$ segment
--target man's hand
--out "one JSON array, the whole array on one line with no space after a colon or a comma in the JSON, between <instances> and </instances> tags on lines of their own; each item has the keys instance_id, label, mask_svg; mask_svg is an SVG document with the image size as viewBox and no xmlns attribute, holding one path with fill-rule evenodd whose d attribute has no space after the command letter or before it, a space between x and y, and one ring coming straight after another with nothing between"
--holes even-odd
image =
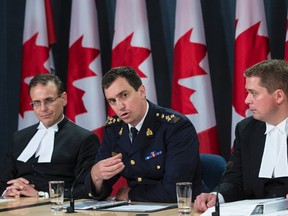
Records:
<instances>
[{"instance_id":1,"label":"man's hand","mask_svg":"<svg viewBox=\"0 0 288 216\"><path fill-rule=\"evenodd\" d=\"M102 186L103 180L107 180L121 172L124 168L125 166L122 161L122 154L120 153L112 157L100 161L92 167L91 171L91 175L94 186L95 186L96 192L100 192Z\"/></svg>"},{"instance_id":2,"label":"man's hand","mask_svg":"<svg viewBox=\"0 0 288 216\"><path fill-rule=\"evenodd\" d=\"M116 195L116 200L121 201L127 201L129 200L129 196L128 194L130 190L131 189L127 187L123 187L119 189Z\"/></svg>"},{"instance_id":3,"label":"man's hand","mask_svg":"<svg viewBox=\"0 0 288 216\"><path fill-rule=\"evenodd\" d=\"M16 178L18 179L13 179L7 182L10 186L9 186L5 189L7 190L4 195L4 196L9 197L13 197L17 198L21 196L34 197L38 197L38 193L37 192L34 188L35 187L33 184L29 184L29 181L24 178Z\"/></svg>"},{"instance_id":4,"label":"man's hand","mask_svg":"<svg viewBox=\"0 0 288 216\"><path fill-rule=\"evenodd\" d=\"M194 208L196 211L203 212L207 210L209 208L215 205L216 201L216 195L207 193L200 193L202 194L198 195L194 202Z\"/></svg>"}]
</instances>

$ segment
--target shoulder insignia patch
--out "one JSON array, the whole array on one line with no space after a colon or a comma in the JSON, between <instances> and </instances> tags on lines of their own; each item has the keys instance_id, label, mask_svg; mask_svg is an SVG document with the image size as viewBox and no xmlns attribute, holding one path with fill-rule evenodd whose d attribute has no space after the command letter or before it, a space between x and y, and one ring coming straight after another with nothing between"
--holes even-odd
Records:
<instances>
[{"instance_id":1,"label":"shoulder insignia patch","mask_svg":"<svg viewBox=\"0 0 288 216\"><path fill-rule=\"evenodd\" d=\"M107 121L106 122L105 126L114 125L112 124L118 123L122 121L118 116L114 116L112 117L108 117Z\"/></svg>"},{"instance_id":2,"label":"shoulder insignia patch","mask_svg":"<svg viewBox=\"0 0 288 216\"><path fill-rule=\"evenodd\" d=\"M165 122L173 124L177 123L177 122L182 118L174 114L164 113L166 114L157 112L156 115L157 119L163 122Z\"/></svg>"}]
</instances>

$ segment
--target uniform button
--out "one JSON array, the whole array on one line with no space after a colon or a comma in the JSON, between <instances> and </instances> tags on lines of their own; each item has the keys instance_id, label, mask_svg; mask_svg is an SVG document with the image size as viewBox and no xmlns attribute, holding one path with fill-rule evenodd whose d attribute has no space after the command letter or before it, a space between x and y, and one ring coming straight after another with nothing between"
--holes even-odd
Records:
<instances>
[{"instance_id":1,"label":"uniform button","mask_svg":"<svg viewBox=\"0 0 288 216\"><path fill-rule=\"evenodd\" d=\"M36 165L31 165L32 168L36 167L34 166Z\"/></svg>"},{"instance_id":2,"label":"uniform button","mask_svg":"<svg viewBox=\"0 0 288 216\"><path fill-rule=\"evenodd\" d=\"M135 161L134 160L130 160L130 164L133 165L135 165Z\"/></svg>"},{"instance_id":3,"label":"uniform button","mask_svg":"<svg viewBox=\"0 0 288 216\"><path fill-rule=\"evenodd\" d=\"M142 182L142 178L140 177L138 177L137 180L138 182Z\"/></svg>"},{"instance_id":4,"label":"uniform button","mask_svg":"<svg viewBox=\"0 0 288 216\"><path fill-rule=\"evenodd\" d=\"M160 167L162 166L158 165L156 166L157 170L160 170L162 168Z\"/></svg>"}]
</instances>

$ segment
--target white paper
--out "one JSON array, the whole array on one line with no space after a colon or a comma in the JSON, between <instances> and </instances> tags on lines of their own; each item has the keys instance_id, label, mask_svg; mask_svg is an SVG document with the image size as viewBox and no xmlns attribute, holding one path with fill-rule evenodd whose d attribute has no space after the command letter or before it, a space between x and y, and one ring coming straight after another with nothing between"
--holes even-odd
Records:
<instances>
[{"instance_id":1,"label":"white paper","mask_svg":"<svg viewBox=\"0 0 288 216\"><path fill-rule=\"evenodd\" d=\"M130 212L151 212L160 210L164 210L165 209L177 207L177 204L171 204L173 205L166 204L168 205L154 204L131 204L127 205L121 205L121 206L106 208L102 210L109 211L113 211Z\"/></svg>"},{"instance_id":2,"label":"white paper","mask_svg":"<svg viewBox=\"0 0 288 216\"><path fill-rule=\"evenodd\" d=\"M227 203L220 204L220 215L223 216L232 216L230 215L237 216L250 216L255 208L258 204L268 202L280 200L283 200L283 198L274 198L272 199L261 199L245 200ZM264 216L268 215L273 216L287 215L288 211L288 210L282 210L280 211L275 212L268 214L260 214ZM211 216L212 212L216 211L215 210L215 206L210 208L207 211L202 214L202 216Z\"/></svg>"},{"instance_id":3,"label":"white paper","mask_svg":"<svg viewBox=\"0 0 288 216\"><path fill-rule=\"evenodd\" d=\"M16 199L2 199L1 197L0 202L0 203L11 202L9 201L14 201Z\"/></svg>"}]
</instances>

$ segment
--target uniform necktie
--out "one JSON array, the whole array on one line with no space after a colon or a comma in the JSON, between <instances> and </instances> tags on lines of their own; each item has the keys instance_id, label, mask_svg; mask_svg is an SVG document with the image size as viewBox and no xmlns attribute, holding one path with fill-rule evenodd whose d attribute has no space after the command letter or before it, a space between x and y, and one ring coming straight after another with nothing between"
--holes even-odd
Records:
<instances>
[{"instance_id":1,"label":"uniform necktie","mask_svg":"<svg viewBox=\"0 0 288 216\"><path fill-rule=\"evenodd\" d=\"M130 131L132 135L132 143L133 143L137 135L138 131L135 127L131 127Z\"/></svg>"}]
</instances>

